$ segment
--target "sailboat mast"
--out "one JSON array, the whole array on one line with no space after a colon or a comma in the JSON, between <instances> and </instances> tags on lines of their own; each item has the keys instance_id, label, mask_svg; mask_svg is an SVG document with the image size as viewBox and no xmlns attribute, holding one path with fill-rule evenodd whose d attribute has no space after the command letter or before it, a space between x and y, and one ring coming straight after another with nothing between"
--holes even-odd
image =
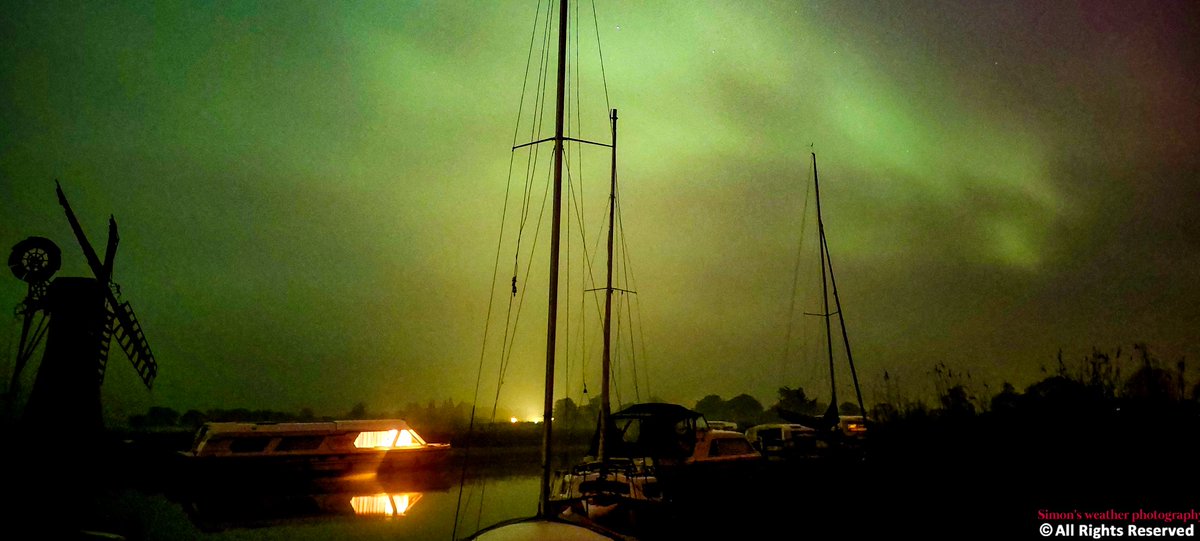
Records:
<instances>
[{"instance_id":1,"label":"sailboat mast","mask_svg":"<svg viewBox=\"0 0 1200 541\"><path fill-rule=\"evenodd\" d=\"M814 175L814 193L816 201L817 218L819 235L819 245L821 269L822 288L824 307L823 311L825 322L827 342L828 361L831 391L831 402L826 414L837 411L837 402L831 327L829 303L828 281L826 277L826 271L827 261L826 257L827 249L821 209L819 185L815 153L811 153Z\"/></svg>"},{"instance_id":2,"label":"sailboat mast","mask_svg":"<svg viewBox=\"0 0 1200 541\"><path fill-rule=\"evenodd\" d=\"M862 415L866 420L867 414L861 392L848 338L848 332L845 324L844 317L840 303L840 299L833 270L831 258L828 253L826 244L826 258L829 261L830 281L832 288L843 339L845 345L847 358L855 390L857 401Z\"/></svg>"},{"instance_id":3,"label":"sailboat mast","mask_svg":"<svg viewBox=\"0 0 1200 541\"><path fill-rule=\"evenodd\" d=\"M556 122L554 144L554 178L548 302L547 333L547 342L543 420L542 463L538 517L546 517L549 509L551 466L551 445L556 345L557 305L559 282L560 223L561 219L562 173L564 134L565 61L566 60L568 7L567 0L560 0L556 109Z\"/></svg>"},{"instance_id":4,"label":"sailboat mast","mask_svg":"<svg viewBox=\"0 0 1200 541\"><path fill-rule=\"evenodd\" d=\"M814 173L814 188L816 200L822 269L822 281L825 306L826 331L829 356L831 395L831 404L827 414L832 415L837 411L836 388L834 383L833 360L830 325L830 315L828 301L828 286L832 287L836 311L839 319L839 323L858 404L861 413L866 419L866 412L851 350L833 269L831 257L829 253L821 215L819 188L815 152L812 156ZM825 279L826 266L828 270L828 285Z\"/></svg>"},{"instance_id":5,"label":"sailboat mast","mask_svg":"<svg viewBox=\"0 0 1200 541\"><path fill-rule=\"evenodd\" d=\"M613 254L616 188L617 176L616 172L617 148L617 109L612 109L611 114L612 148L611 147L610 201L607 246L608 255L607 262L607 276L605 292L604 327L601 392L600 427L598 442L597 458L602 461L607 457L606 446L606 436L609 416L611 411L610 396L611 344L611 308L613 289Z\"/></svg>"}]
</instances>

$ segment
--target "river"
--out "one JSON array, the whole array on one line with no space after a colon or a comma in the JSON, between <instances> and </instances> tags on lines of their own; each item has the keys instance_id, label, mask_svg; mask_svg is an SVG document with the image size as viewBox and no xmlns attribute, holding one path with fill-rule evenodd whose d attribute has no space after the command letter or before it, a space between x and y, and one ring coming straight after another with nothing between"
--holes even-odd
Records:
<instances>
[{"instance_id":1,"label":"river","mask_svg":"<svg viewBox=\"0 0 1200 541\"><path fill-rule=\"evenodd\" d=\"M468 481L462 493L463 510L455 536L455 511L460 491L457 483L419 491L410 486L391 486L387 483L360 483L350 487L334 487L313 493L304 493L241 489L227 493L191 493L184 491L170 494L144 488L127 487L103 490L96 500L97 529L116 533L128 539L163 540L380 540L444 541L462 537L482 527L507 519L532 515L536 513L539 477L523 471L512 475L501 473Z\"/></svg>"}]
</instances>

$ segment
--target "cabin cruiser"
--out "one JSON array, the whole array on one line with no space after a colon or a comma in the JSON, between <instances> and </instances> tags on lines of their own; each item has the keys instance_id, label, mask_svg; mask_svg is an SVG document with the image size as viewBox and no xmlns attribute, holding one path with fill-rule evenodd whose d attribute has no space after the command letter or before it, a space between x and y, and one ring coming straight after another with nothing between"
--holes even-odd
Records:
<instances>
[{"instance_id":1,"label":"cabin cruiser","mask_svg":"<svg viewBox=\"0 0 1200 541\"><path fill-rule=\"evenodd\" d=\"M247 476L278 475L296 477L369 475L430 469L443 464L449 455L450 444L425 442L404 420L386 419L293 423L206 423L199 430L191 449L181 453L186 472L194 476Z\"/></svg>"}]
</instances>

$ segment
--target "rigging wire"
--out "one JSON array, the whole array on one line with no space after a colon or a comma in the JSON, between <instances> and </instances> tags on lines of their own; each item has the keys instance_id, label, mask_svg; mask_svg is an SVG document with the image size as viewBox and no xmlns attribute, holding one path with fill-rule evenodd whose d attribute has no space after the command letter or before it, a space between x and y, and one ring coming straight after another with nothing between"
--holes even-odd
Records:
<instances>
[{"instance_id":1,"label":"rigging wire","mask_svg":"<svg viewBox=\"0 0 1200 541\"><path fill-rule=\"evenodd\" d=\"M594 0L591 3L593 14L593 18L597 41L597 49L600 62L603 85L605 96L606 110L611 111L612 109L610 104L609 97L606 75L603 58L601 43L599 38L598 21Z\"/></svg>"},{"instance_id":2,"label":"rigging wire","mask_svg":"<svg viewBox=\"0 0 1200 541\"><path fill-rule=\"evenodd\" d=\"M620 247L622 256L622 263L626 280L626 289L634 292L633 296L636 300L638 289L633 271L633 267L629 253L623 222L623 211L620 194L620 186L618 185L615 209L616 213L616 220L621 241ZM640 402L640 393L638 381L636 359L636 352L632 327L634 321L631 312L628 313L630 324L631 361L634 380L635 392ZM643 362L647 362L644 343L644 329L640 312L640 302L637 322L639 334L642 338ZM647 394L649 394L649 371L647 367L644 371L646 381ZM630 302L626 301L628 310Z\"/></svg>"},{"instance_id":3,"label":"rigging wire","mask_svg":"<svg viewBox=\"0 0 1200 541\"><path fill-rule=\"evenodd\" d=\"M530 141L540 140L545 118L546 101L547 97L546 84L548 78L550 59L550 50L554 13L550 0L547 0L546 16L543 25L543 36L538 75L538 86L533 105L533 117L529 129ZM522 241L531 205L532 189L540 154L540 145L533 145L526 153L525 195L514 254L512 285L513 297L517 294L518 275ZM519 322L520 312L523 305L525 288L521 288L515 319L512 314L512 304L510 296L509 312L506 318L504 343L502 347L500 368L497 380L496 400L493 404L490 420L494 422L504 375L506 374L515 340L515 328ZM527 283L547 200L550 174L548 169L546 189L544 189L532 246L529 252L529 260L522 283Z\"/></svg>"},{"instance_id":4,"label":"rigging wire","mask_svg":"<svg viewBox=\"0 0 1200 541\"><path fill-rule=\"evenodd\" d=\"M494 400L492 404L490 420L495 423L503 383L514 354L517 332L527 289L519 286L528 283L544 220L553 170L548 170L541 200L535 217L536 178L539 174L541 146L536 144L526 151L519 208L515 218L517 229L513 245L511 293L508 297ZM552 29L557 23L551 0L546 0L545 17L538 1L530 37L513 140L514 148L523 127L522 119L529 115L529 141L540 141L548 115L546 111L551 92L548 87L551 62ZM506 228L514 195L513 182L518 158L514 150L510 155L500 234L497 241L492 279L468 430L467 457L470 451L470 434L474 433L476 416L493 317L496 311L495 298ZM598 252L599 238L593 251L589 255L584 215L584 159L581 145L563 141L563 156L568 185L569 206L574 209L585 265L580 270L581 279L594 287L596 282L593 260ZM583 126L580 45L581 12L576 8L566 14L574 31L574 63L569 53L564 59L573 77L568 78L566 91L574 98L574 109L570 99L566 104L566 133L582 133ZM587 357L586 310L580 305L580 350L585 394ZM467 464L464 460L452 536L457 534L461 511L472 509L470 495L464 507L462 496ZM592 9L607 111L611 109L594 2ZM543 33L537 74L530 73L539 27ZM568 216L567 233L567 285L571 283L570 257L572 232ZM568 295L565 349L570 352L570 304ZM487 484L481 484L476 526L480 524L483 508L483 492ZM528 253L525 270L520 267L525 249ZM526 240L527 228L534 225L531 239ZM598 315L602 309L598 299L593 299ZM570 380L570 364L566 363L566 380ZM538 85L530 97L530 83ZM574 176L578 176L578 190L574 184ZM577 174L572 174L572 166L576 167Z\"/></svg>"},{"instance_id":5,"label":"rigging wire","mask_svg":"<svg viewBox=\"0 0 1200 541\"><path fill-rule=\"evenodd\" d=\"M794 266L792 287L790 299L789 314L787 322L784 352L781 361L781 380L785 377L789 360L791 355L792 331L794 324L797 292L799 287L799 280L801 272L801 263L803 259L803 252L805 241L805 230L808 222L807 215L809 207L809 199L811 192L811 185L806 182L806 188L801 217L801 227ZM800 331L805 332L803 324ZM810 165L810 178L812 166Z\"/></svg>"},{"instance_id":6,"label":"rigging wire","mask_svg":"<svg viewBox=\"0 0 1200 541\"><path fill-rule=\"evenodd\" d=\"M500 372L498 377L495 401L492 410L491 420L494 421L504 377L510 364L516 341L516 329L519 323L525 298L528 289L522 288L517 298L516 311L511 320L511 331L506 328L506 348L502 355ZM551 171L548 170L545 188L543 192L542 204L540 208L529 253L529 262L525 270L525 281L527 281L533 267L532 261L536 253L536 247L539 239L540 227L544 223L543 219L551 183ZM510 309L508 313L512 314L512 300L510 297ZM506 327L510 321L506 318Z\"/></svg>"},{"instance_id":7,"label":"rigging wire","mask_svg":"<svg viewBox=\"0 0 1200 541\"><path fill-rule=\"evenodd\" d=\"M533 145L526 153L526 164L525 189L521 219L519 224L514 255L512 285L512 294L509 298L504 335L500 355L500 364L497 376L496 390L488 422L494 424L504 379L510 362L527 288L520 288L520 297L517 296L518 273L522 241L530 210L533 185L540 154L540 145ZM546 16L544 20L543 38L539 67L538 88L533 101L533 118L530 125L530 140L540 140L545 117L546 83L548 79L552 23L554 19L551 1L547 0ZM543 220L550 185L549 170L529 253L529 263L526 267L523 283L528 283L540 230ZM481 522L483 499L486 489L485 482L480 489L480 505L476 518L476 530ZM513 301L516 297L516 314L513 313Z\"/></svg>"},{"instance_id":8,"label":"rigging wire","mask_svg":"<svg viewBox=\"0 0 1200 541\"><path fill-rule=\"evenodd\" d=\"M460 511L462 507L462 495L471 446L471 436L474 432L477 406L487 348L487 342L494 305L496 288L505 228L512 185L512 177L516 153L510 153L505 193L500 222L500 232L498 236L494 259L493 271L488 296L488 306L481 341L481 348L468 425L468 434L457 498L454 522L451 539L456 539ZM522 89L518 107L517 120L514 126L513 145L515 147L520 128L520 119L523 115L529 70L532 63L533 49L542 5L538 3L535 10L535 18L531 32L526 64L522 81ZM468 508L471 501L468 495ZM479 509L483 509L481 500ZM548 13L549 17L549 4L547 4Z\"/></svg>"}]
</instances>

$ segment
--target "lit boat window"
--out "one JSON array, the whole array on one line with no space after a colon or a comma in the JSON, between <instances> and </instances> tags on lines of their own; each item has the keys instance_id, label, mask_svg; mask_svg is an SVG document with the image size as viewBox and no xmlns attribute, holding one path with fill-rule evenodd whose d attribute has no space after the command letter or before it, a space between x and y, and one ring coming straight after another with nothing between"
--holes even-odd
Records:
<instances>
[{"instance_id":1,"label":"lit boat window","mask_svg":"<svg viewBox=\"0 0 1200 541\"><path fill-rule=\"evenodd\" d=\"M355 448L375 448L379 449L423 447L427 444L419 435L410 429L394 429L386 431L371 431L359 433L354 442Z\"/></svg>"},{"instance_id":2,"label":"lit boat window","mask_svg":"<svg viewBox=\"0 0 1200 541\"><path fill-rule=\"evenodd\" d=\"M399 431L395 429L385 431L379 431L361 432L355 440L354 445L358 448L389 448L393 446L397 437Z\"/></svg>"}]
</instances>

